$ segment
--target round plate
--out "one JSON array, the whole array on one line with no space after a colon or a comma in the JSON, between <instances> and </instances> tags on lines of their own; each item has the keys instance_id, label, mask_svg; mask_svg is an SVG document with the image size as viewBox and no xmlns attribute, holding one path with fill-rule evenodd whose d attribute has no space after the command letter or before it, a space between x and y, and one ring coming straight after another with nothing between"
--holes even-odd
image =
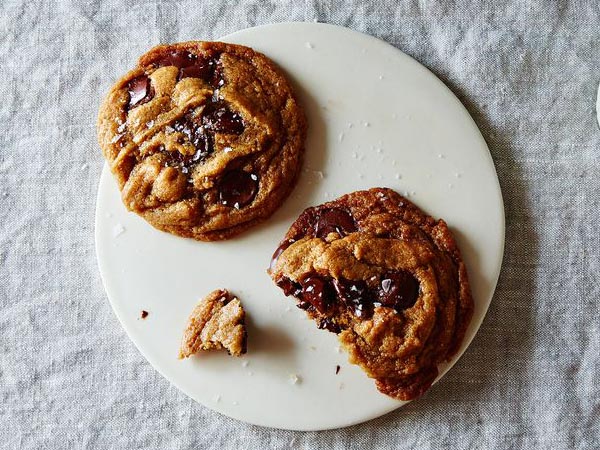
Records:
<instances>
[{"instance_id":1,"label":"round plate","mask_svg":"<svg viewBox=\"0 0 600 450\"><path fill-rule=\"evenodd\" d=\"M223 41L250 46L272 58L291 78L308 117L309 127L303 173L291 196L270 220L226 242L203 243L159 232L122 206L117 186L106 166L100 180L96 217L96 245L100 269L108 297L119 320L141 353L162 375L193 399L220 413L253 424L295 430L318 430L347 426L378 417L405 404L378 393L372 381L359 368L348 363L333 334L320 330L274 285L266 273L272 253L291 223L306 207L328 201L348 192L378 186L388 186L407 196L434 217L443 217L455 233L468 268L475 302L474 315L459 356L469 344L482 321L492 297L502 261L504 237L504 211L498 180L486 143L468 113L449 89L424 67L395 48L375 38L341 27L312 23L285 23L252 28L226 36ZM248 314L248 355L236 359L223 352L206 353L181 362L176 356L188 315L200 297L221 286L240 296ZM140 319L141 309L150 312L145 321ZM441 369L441 377L457 359Z\"/></svg>"}]
</instances>

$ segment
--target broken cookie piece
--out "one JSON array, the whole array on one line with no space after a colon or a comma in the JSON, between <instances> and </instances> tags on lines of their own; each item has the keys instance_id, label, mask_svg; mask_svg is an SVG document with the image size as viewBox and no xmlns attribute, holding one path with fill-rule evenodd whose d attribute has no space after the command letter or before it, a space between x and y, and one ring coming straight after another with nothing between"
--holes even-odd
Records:
<instances>
[{"instance_id":1,"label":"broken cookie piece","mask_svg":"<svg viewBox=\"0 0 600 450\"><path fill-rule=\"evenodd\" d=\"M215 290L197 304L189 317L188 324L184 333L179 355L180 359L186 358L202 350L206 351L215 349L217 350L226 349L230 355L240 356L246 352L247 333L245 326L245 313L239 299L231 294L226 290Z\"/></svg>"}]
</instances>

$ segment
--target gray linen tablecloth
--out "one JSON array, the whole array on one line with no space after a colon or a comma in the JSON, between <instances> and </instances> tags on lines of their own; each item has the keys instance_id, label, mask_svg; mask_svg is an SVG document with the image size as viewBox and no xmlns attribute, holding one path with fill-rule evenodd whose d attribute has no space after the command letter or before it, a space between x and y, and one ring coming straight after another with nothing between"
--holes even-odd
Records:
<instances>
[{"instance_id":1,"label":"gray linen tablecloth","mask_svg":"<svg viewBox=\"0 0 600 450\"><path fill-rule=\"evenodd\" d=\"M238 2L147 1L129 4L121 1L47 2L1 0L0 11L0 447L11 449L79 448L236 449L297 448L600 448L600 234L600 135L595 116L595 96L600 76L600 9L597 2L531 1L409 1L336 1ZM196 404L162 378L143 358L122 330L106 299L95 260L93 225L96 190L103 162L94 134L98 103L117 76L132 66L138 55L157 43L203 38L212 39L246 27L273 22L315 20L346 26L381 38L416 58L443 79L469 109L488 143L497 169L506 205L506 251L498 288L487 316L471 347L451 372L419 401L375 421L337 431L302 433L265 429L237 422Z\"/></svg>"}]
</instances>

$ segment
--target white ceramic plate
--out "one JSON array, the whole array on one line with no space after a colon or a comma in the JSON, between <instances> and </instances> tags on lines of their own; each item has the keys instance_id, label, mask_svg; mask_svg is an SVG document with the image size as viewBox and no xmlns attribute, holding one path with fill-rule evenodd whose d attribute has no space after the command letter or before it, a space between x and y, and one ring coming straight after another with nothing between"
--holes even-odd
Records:
<instances>
[{"instance_id":1,"label":"white ceramic plate","mask_svg":"<svg viewBox=\"0 0 600 450\"><path fill-rule=\"evenodd\" d=\"M481 323L493 295L502 260L504 237L504 211L498 180L486 143L468 113L450 90L420 64L385 42L341 27L310 23L285 23L247 29L225 37L224 41L251 46L276 61L294 82L310 122L304 171L294 192L270 220L227 242L201 243L160 232L123 207L115 181L105 166L99 186L96 219L96 247L101 274L112 306L127 333L148 361L167 379L196 401L225 415L253 424L295 430L316 430L348 426L380 416L404 404L380 394L369 379L340 352L334 334L318 330L271 281L265 271L275 248L290 224L304 208L359 189L381 186L395 188L435 217L444 217L456 235L468 267L475 301L475 312L461 352L467 347ZM249 353L240 360L221 353L204 354L181 362L177 358L179 344L188 314L201 296L223 286L240 296L249 316ZM150 311L146 320L140 320L140 310ZM336 376L336 364L342 367Z\"/></svg>"}]
</instances>

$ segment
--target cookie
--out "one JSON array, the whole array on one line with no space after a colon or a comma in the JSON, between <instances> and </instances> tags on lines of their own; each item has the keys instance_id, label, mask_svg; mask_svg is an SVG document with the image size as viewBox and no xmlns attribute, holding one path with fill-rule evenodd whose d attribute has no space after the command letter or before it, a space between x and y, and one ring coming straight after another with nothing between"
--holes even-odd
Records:
<instances>
[{"instance_id":1,"label":"cookie","mask_svg":"<svg viewBox=\"0 0 600 450\"><path fill-rule=\"evenodd\" d=\"M190 315L186 329L183 337L179 355L180 360L202 351L226 349L230 355L239 356L247 352L247 334L245 326L245 313L239 299L232 295L226 290L215 290L199 302Z\"/></svg>"},{"instance_id":2,"label":"cookie","mask_svg":"<svg viewBox=\"0 0 600 450\"><path fill-rule=\"evenodd\" d=\"M123 204L157 228L181 236L210 241L228 238L265 219L277 209L293 188L301 166L307 125L304 114L297 101L290 83L270 59L248 47L218 42L185 42L155 47L140 57L137 67L128 73L113 86L100 108L97 127L100 147L121 190Z\"/></svg>"},{"instance_id":3,"label":"cookie","mask_svg":"<svg viewBox=\"0 0 600 450\"><path fill-rule=\"evenodd\" d=\"M455 241L445 222L430 217L409 201L390 189L377 188L345 195L334 201L306 209L292 225L273 257L269 274L285 294L297 297L297 305L316 321L318 327L336 333L343 348L348 352L350 362L357 364L373 379L381 392L400 400L410 400L424 394L438 375L438 365L450 359L459 349L473 312L473 304L466 269Z\"/></svg>"}]
</instances>

